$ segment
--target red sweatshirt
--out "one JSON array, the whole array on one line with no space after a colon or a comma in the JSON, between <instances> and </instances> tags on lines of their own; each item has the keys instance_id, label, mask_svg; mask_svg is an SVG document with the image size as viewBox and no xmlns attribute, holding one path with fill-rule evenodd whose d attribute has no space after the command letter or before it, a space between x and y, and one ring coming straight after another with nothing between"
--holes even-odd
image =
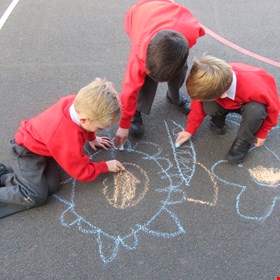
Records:
<instances>
[{"instance_id":1,"label":"red sweatshirt","mask_svg":"<svg viewBox=\"0 0 280 280\"><path fill-rule=\"evenodd\" d=\"M149 43L154 36L160 31L169 29L179 32L187 38L190 48L196 44L197 39L206 33L200 24L186 8L177 4L171 0L143 0L136 3L127 13L125 19L125 29L131 41L131 48L125 73L120 99L122 106L122 118L120 122L120 127L125 128L130 128L130 122L135 112L137 100L138 92L144 83L145 76L147 75L147 70L145 66L146 56L146 51Z\"/></svg>"},{"instance_id":2,"label":"red sweatshirt","mask_svg":"<svg viewBox=\"0 0 280 280\"><path fill-rule=\"evenodd\" d=\"M214 101L226 109L232 110L241 108L246 103L254 101L266 105L267 109L267 116L262 125L256 134L257 137L264 139L267 137L269 131L277 124L280 107L280 102L275 81L274 78L262 69L240 63L229 63L232 67L237 79L235 100L227 98L219 98ZM201 124L206 114L203 109L202 102L193 100L191 104L191 111L188 117L187 125L185 130L193 135Z\"/></svg>"},{"instance_id":3,"label":"red sweatshirt","mask_svg":"<svg viewBox=\"0 0 280 280\"><path fill-rule=\"evenodd\" d=\"M24 146L33 153L48 157L53 157L64 170L71 176L83 182L94 180L99 174L108 172L108 166L104 161L96 163L90 161L88 157L84 152L84 145L87 140L93 140L96 138L95 133L88 132L71 120L69 109L73 102L76 95L69 95L60 100L38 116L29 120L22 121L18 130L15 136L15 140L18 145Z\"/></svg>"}]
</instances>

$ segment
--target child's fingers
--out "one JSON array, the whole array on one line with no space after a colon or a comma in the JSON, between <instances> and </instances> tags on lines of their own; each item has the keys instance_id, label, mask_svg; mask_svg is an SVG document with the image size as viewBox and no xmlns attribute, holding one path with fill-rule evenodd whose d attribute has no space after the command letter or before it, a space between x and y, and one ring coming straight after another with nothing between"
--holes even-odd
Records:
<instances>
[{"instance_id":1,"label":"child's fingers","mask_svg":"<svg viewBox=\"0 0 280 280\"><path fill-rule=\"evenodd\" d=\"M112 142L104 142L101 144L107 148L109 148L114 144Z\"/></svg>"},{"instance_id":2,"label":"child's fingers","mask_svg":"<svg viewBox=\"0 0 280 280\"><path fill-rule=\"evenodd\" d=\"M188 133L184 131L183 131L179 133L175 141L175 146L178 147L184 143L190 138L191 134Z\"/></svg>"},{"instance_id":3,"label":"child's fingers","mask_svg":"<svg viewBox=\"0 0 280 280\"><path fill-rule=\"evenodd\" d=\"M184 140L184 137L180 132L176 139L175 143L178 143L182 144L187 140Z\"/></svg>"},{"instance_id":4,"label":"child's fingers","mask_svg":"<svg viewBox=\"0 0 280 280\"><path fill-rule=\"evenodd\" d=\"M97 148L95 147L96 146L91 143L90 146L93 151L97 151Z\"/></svg>"},{"instance_id":5,"label":"child's fingers","mask_svg":"<svg viewBox=\"0 0 280 280\"><path fill-rule=\"evenodd\" d=\"M106 145L102 144L101 143L100 147L105 150L108 150L108 147Z\"/></svg>"},{"instance_id":6,"label":"child's fingers","mask_svg":"<svg viewBox=\"0 0 280 280\"><path fill-rule=\"evenodd\" d=\"M103 143L112 143L111 139L110 139L107 137L101 137L102 144Z\"/></svg>"},{"instance_id":7,"label":"child's fingers","mask_svg":"<svg viewBox=\"0 0 280 280\"><path fill-rule=\"evenodd\" d=\"M101 138L102 140L111 142L110 138L105 136L102 136Z\"/></svg>"},{"instance_id":8,"label":"child's fingers","mask_svg":"<svg viewBox=\"0 0 280 280\"><path fill-rule=\"evenodd\" d=\"M124 172L125 168L121 163L120 168L122 172L123 170Z\"/></svg>"},{"instance_id":9,"label":"child's fingers","mask_svg":"<svg viewBox=\"0 0 280 280\"><path fill-rule=\"evenodd\" d=\"M126 170L125 169L122 163L118 161L116 162L117 172L122 171Z\"/></svg>"}]
</instances>

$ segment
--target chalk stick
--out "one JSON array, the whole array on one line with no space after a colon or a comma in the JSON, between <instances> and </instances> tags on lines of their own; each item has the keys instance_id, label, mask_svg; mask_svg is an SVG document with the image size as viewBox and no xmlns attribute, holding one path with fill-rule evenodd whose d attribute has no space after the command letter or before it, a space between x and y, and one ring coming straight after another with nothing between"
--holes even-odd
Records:
<instances>
[{"instance_id":1,"label":"chalk stick","mask_svg":"<svg viewBox=\"0 0 280 280\"><path fill-rule=\"evenodd\" d=\"M123 144L119 147L119 151L124 151L124 145Z\"/></svg>"},{"instance_id":2,"label":"chalk stick","mask_svg":"<svg viewBox=\"0 0 280 280\"><path fill-rule=\"evenodd\" d=\"M176 149L177 148L181 146L181 144L182 143L178 142L176 143L175 144Z\"/></svg>"}]
</instances>

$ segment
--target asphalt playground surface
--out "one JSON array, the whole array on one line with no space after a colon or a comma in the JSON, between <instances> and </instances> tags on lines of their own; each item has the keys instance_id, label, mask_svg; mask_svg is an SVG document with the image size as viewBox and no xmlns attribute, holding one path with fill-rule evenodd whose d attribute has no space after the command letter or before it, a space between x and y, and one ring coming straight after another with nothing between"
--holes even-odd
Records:
<instances>
[{"instance_id":1,"label":"asphalt playground surface","mask_svg":"<svg viewBox=\"0 0 280 280\"><path fill-rule=\"evenodd\" d=\"M280 124L272 131L263 147L251 150L245 163L234 167L223 160L234 139L240 119L236 114L227 118L227 133L223 136L215 136L209 129L209 121L207 117L193 140L176 150L174 146L176 135L185 125L186 117L167 102L165 96L166 84L161 84L150 116L144 116L145 134L141 140L130 138L123 152L114 150L93 152L86 147L86 151L93 161L116 158L125 163L127 171L123 176L103 175L91 183L80 183L65 175L62 188L56 195L50 197L47 204L0 220L0 279L184 279L188 280L213 279L251 279L266 280L280 278ZM129 41L123 26L125 12L136 1L56 0L20 0L0 31L0 108L1 112L0 133L0 161L9 165L11 158L8 148L8 141L13 137L21 120L33 117L65 95L76 92L97 77L105 77L113 82L117 90L120 91L129 49ZM274 76L280 89L279 63L280 59L279 50L280 0L217 1L181 0L177 2L188 7L209 32L191 49L189 65L194 57L207 53L231 61L243 62L264 68ZM4 13L13 0L0 0L0 17ZM112 138L118 127L112 127L102 133ZM211 31L220 36L215 38Z\"/></svg>"}]
</instances>

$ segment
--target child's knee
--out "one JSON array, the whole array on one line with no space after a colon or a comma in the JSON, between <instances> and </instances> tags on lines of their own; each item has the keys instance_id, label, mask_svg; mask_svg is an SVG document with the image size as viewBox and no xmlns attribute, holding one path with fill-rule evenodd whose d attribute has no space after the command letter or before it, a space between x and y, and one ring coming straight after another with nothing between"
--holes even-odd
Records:
<instances>
[{"instance_id":1,"label":"child's knee","mask_svg":"<svg viewBox=\"0 0 280 280\"><path fill-rule=\"evenodd\" d=\"M213 101L206 101L208 102L203 102L203 109L207 115L211 116L215 116L220 114L221 108L221 106L217 103Z\"/></svg>"},{"instance_id":2,"label":"child's knee","mask_svg":"<svg viewBox=\"0 0 280 280\"><path fill-rule=\"evenodd\" d=\"M243 109L242 116L246 118L247 120L252 121L261 120L263 121L266 117L267 116L266 107L265 105L257 102L250 102L245 105Z\"/></svg>"},{"instance_id":3,"label":"child's knee","mask_svg":"<svg viewBox=\"0 0 280 280\"><path fill-rule=\"evenodd\" d=\"M30 208L42 205L43 204L44 204L47 198L47 193L43 192L41 193L39 193L26 195L25 200Z\"/></svg>"}]
</instances>

